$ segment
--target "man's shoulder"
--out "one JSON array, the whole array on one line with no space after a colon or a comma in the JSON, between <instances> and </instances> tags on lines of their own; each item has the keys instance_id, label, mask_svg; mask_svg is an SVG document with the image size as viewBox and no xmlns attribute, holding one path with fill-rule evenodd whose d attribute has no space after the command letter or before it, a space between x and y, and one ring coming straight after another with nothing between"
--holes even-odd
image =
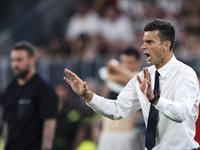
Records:
<instances>
[{"instance_id":1,"label":"man's shoulder","mask_svg":"<svg viewBox=\"0 0 200 150\"><path fill-rule=\"evenodd\" d=\"M190 66L181 61L177 60L177 63L175 64L173 69L177 69L181 71L183 73L191 74L195 74L195 73L194 69Z\"/></svg>"},{"instance_id":2,"label":"man's shoulder","mask_svg":"<svg viewBox=\"0 0 200 150\"><path fill-rule=\"evenodd\" d=\"M39 90L40 91L43 93L48 93L55 94L55 92L52 85L49 83L51 82L49 82L42 77L38 74L36 74L35 79L33 81Z\"/></svg>"},{"instance_id":3,"label":"man's shoulder","mask_svg":"<svg viewBox=\"0 0 200 150\"><path fill-rule=\"evenodd\" d=\"M178 80L182 81L183 79L186 80L196 81L195 82L199 79L197 79L197 75L193 68L190 66L181 61L177 61L177 63L172 67L171 71L175 72L174 73L174 76L175 74L178 78Z\"/></svg>"},{"instance_id":4,"label":"man's shoulder","mask_svg":"<svg viewBox=\"0 0 200 150\"><path fill-rule=\"evenodd\" d=\"M43 78L38 74L35 74L34 78L33 79L33 83L35 83L39 86L45 86L50 87L50 84Z\"/></svg>"}]
</instances>

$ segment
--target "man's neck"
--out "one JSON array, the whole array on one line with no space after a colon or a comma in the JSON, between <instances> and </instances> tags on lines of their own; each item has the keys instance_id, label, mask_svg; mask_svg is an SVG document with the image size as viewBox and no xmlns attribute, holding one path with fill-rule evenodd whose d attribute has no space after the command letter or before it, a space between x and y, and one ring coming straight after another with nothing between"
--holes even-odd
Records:
<instances>
[{"instance_id":1,"label":"man's neck","mask_svg":"<svg viewBox=\"0 0 200 150\"><path fill-rule=\"evenodd\" d=\"M28 73L26 77L22 79L23 78L18 78L17 81L19 85L23 86L24 85L34 76L35 72L36 71L32 71Z\"/></svg>"},{"instance_id":2,"label":"man's neck","mask_svg":"<svg viewBox=\"0 0 200 150\"><path fill-rule=\"evenodd\" d=\"M166 56L162 63L158 64L160 65L155 65L156 69L158 70L159 69L169 62L173 56L173 53L170 52L169 56L168 54L167 57Z\"/></svg>"}]
</instances>

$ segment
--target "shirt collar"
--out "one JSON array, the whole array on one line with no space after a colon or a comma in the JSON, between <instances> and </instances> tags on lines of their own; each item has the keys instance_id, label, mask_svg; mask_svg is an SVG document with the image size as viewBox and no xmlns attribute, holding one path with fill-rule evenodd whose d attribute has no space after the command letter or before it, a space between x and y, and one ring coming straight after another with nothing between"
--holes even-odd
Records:
<instances>
[{"instance_id":1,"label":"shirt collar","mask_svg":"<svg viewBox=\"0 0 200 150\"><path fill-rule=\"evenodd\" d=\"M175 64L177 60L175 56L173 55L169 62L164 65L164 66L158 69L158 73L159 72L161 77L164 78L170 70L174 64Z\"/></svg>"}]
</instances>

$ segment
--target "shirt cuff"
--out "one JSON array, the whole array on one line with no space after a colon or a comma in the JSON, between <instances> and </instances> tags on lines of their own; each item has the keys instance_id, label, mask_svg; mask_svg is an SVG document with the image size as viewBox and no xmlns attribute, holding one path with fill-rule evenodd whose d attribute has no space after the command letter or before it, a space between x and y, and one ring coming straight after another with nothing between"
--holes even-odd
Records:
<instances>
[{"instance_id":1,"label":"shirt cuff","mask_svg":"<svg viewBox=\"0 0 200 150\"><path fill-rule=\"evenodd\" d=\"M87 103L86 101L86 104L90 107L95 108L100 105L101 100L100 96L99 96L94 93L93 92L93 96L91 101Z\"/></svg>"},{"instance_id":2,"label":"shirt cuff","mask_svg":"<svg viewBox=\"0 0 200 150\"><path fill-rule=\"evenodd\" d=\"M158 103L155 105L154 105L156 109L158 109L160 111L164 111L169 103L169 100L166 99L162 97L160 97Z\"/></svg>"}]
</instances>

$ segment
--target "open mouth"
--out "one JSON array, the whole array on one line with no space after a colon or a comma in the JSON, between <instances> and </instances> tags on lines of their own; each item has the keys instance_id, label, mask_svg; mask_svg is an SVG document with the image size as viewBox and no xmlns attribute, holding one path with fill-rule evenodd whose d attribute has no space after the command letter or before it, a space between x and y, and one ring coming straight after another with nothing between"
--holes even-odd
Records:
<instances>
[{"instance_id":1,"label":"open mouth","mask_svg":"<svg viewBox=\"0 0 200 150\"><path fill-rule=\"evenodd\" d=\"M144 53L148 59L150 56L150 54L145 52Z\"/></svg>"},{"instance_id":2,"label":"open mouth","mask_svg":"<svg viewBox=\"0 0 200 150\"><path fill-rule=\"evenodd\" d=\"M151 55L149 53L145 52L144 53L146 57L146 60L149 61L150 61Z\"/></svg>"},{"instance_id":3,"label":"open mouth","mask_svg":"<svg viewBox=\"0 0 200 150\"><path fill-rule=\"evenodd\" d=\"M150 57L150 54L145 53L146 57Z\"/></svg>"}]
</instances>

